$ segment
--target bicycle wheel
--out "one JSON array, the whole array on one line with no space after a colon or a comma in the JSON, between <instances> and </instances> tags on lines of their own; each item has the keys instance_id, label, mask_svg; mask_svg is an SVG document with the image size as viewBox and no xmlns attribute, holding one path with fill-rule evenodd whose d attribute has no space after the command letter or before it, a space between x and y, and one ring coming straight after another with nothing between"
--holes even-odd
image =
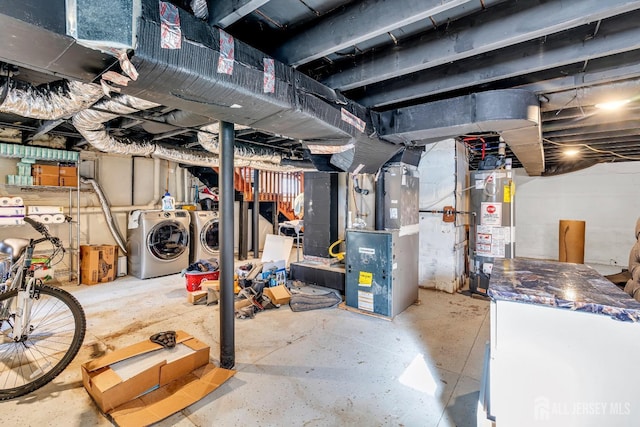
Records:
<instances>
[{"instance_id":1,"label":"bicycle wheel","mask_svg":"<svg viewBox=\"0 0 640 427\"><path fill-rule=\"evenodd\" d=\"M21 339L15 340L13 336L17 290L12 290L0 294L0 401L15 398L31 392L50 382L69 365L78 352L83 342L86 328L86 319L81 305L72 295L61 289L40 285L38 297L33 299L30 327L28 332Z\"/></svg>"}]
</instances>

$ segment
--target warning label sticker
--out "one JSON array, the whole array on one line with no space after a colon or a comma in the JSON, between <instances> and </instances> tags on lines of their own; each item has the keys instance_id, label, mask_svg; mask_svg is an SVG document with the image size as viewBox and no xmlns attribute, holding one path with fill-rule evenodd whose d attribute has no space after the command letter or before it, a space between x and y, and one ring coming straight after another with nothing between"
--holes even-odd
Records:
<instances>
[{"instance_id":1,"label":"warning label sticker","mask_svg":"<svg viewBox=\"0 0 640 427\"><path fill-rule=\"evenodd\" d=\"M502 202L482 202L481 205L481 225L502 226Z\"/></svg>"},{"instance_id":2,"label":"warning label sticker","mask_svg":"<svg viewBox=\"0 0 640 427\"><path fill-rule=\"evenodd\" d=\"M372 283L373 274L369 272L360 271L359 276L358 286L368 287L371 287Z\"/></svg>"},{"instance_id":3,"label":"warning label sticker","mask_svg":"<svg viewBox=\"0 0 640 427\"><path fill-rule=\"evenodd\" d=\"M364 291L358 291L358 309L366 311L373 312L374 307L373 300L373 293Z\"/></svg>"}]
</instances>

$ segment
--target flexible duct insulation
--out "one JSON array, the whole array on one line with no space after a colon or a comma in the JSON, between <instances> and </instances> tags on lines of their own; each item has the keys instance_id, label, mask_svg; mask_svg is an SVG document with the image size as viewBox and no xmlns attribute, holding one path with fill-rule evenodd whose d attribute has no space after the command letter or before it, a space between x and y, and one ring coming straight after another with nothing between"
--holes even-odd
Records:
<instances>
[{"instance_id":1,"label":"flexible duct insulation","mask_svg":"<svg viewBox=\"0 0 640 427\"><path fill-rule=\"evenodd\" d=\"M280 164L281 160L281 156L267 149L260 149L237 143L234 146L234 157L238 159L254 160L269 163ZM219 125L215 123L201 127L202 132L198 132L198 141L203 148L212 153L219 155L219 146L217 134L219 130Z\"/></svg>"},{"instance_id":2,"label":"flexible duct insulation","mask_svg":"<svg viewBox=\"0 0 640 427\"><path fill-rule=\"evenodd\" d=\"M160 144L150 141L137 142L124 138L117 138L110 136L104 124L122 114L132 114L138 111L150 109L160 105L127 95L121 95L110 99L104 100L94 105L93 109L80 112L73 117L73 123L77 130L89 143L100 151L135 156L150 156L189 165L209 167L219 167L219 157L210 153L205 153L193 150ZM273 171L301 171L301 168L290 166L282 166L271 163L265 162L259 158L255 160L248 158L236 158L233 166L240 167L249 167L257 169Z\"/></svg>"},{"instance_id":3,"label":"flexible duct insulation","mask_svg":"<svg viewBox=\"0 0 640 427\"><path fill-rule=\"evenodd\" d=\"M0 94L7 93L3 100L0 95L0 112L9 113L36 119L49 120L55 120L72 115L89 107L103 97L104 93L99 85L64 81L38 86L29 85L6 78L0 78Z\"/></svg>"},{"instance_id":4,"label":"flexible duct insulation","mask_svg":"<svg viewBox=\"0 0 640 427\"><path fill-rule=\"evenodd\" d=\"M207 1L205 0L191 0L191 1L190 5L195 17L205 20L208 18L208 8Z\"/></svg>"},{"instance_id":5,"label":"flexible duct insulation","mask_svg":"<svg viewBox=\"0 0 640 427\"><path fill-rule=\"evenodd\" d=\"M80 177L80 181L85 184L90 184L93 188L100 202L106 221L111 233L123 254L127 254L126 246L118 228L111 213L110 207L105 195L98 183L93 179Z\"/></svg>"}]
</instances>

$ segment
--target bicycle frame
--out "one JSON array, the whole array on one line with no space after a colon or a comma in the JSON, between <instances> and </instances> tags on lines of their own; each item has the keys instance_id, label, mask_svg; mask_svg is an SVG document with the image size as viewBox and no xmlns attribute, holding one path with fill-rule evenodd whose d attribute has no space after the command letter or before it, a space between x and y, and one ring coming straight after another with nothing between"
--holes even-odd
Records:
<instances>
[{"instance_id":1,"label":"bicycle frame","mask_svg":"<svg viewBox=\"0 0 640 427\"><path fill-rule=\"evenodd\" d=\"M58 287L45 285L41 279L36 278L31 261L37 245L48 240L54 248L49 260L53 260L60 251L64 254L64 249L60 240L50 235L46 226L30 218L24 220L44 237L27 240L21 239L4 241L2 247L9 257L2 261L10 265L5 271L3 267L3 280L8 273L0 291L0 402L25 395L49 383L69 365L80 349L86 332L86 318L82 307L76 298L68 292Z\"/></svg>"},{"instance_id":2,"label":"bicycle frame","mask_svg":"<svg viewBox=\"0 0 640 427\"><path fill-rule=\"evenodd\" d=\"M41 280L34 278L31 269L31 261L35 248L38 244L49 240L46 238L30 239L29 243L24 252L11 267L10 271L16 270L8 290L18 289L15 316L13 328L13 340L20 341L26 338L31 320L31 310L34 298L38 299L38 285L42 284ZM9 307L3 307L5 310Z\"/></svg>"}]
</instances>

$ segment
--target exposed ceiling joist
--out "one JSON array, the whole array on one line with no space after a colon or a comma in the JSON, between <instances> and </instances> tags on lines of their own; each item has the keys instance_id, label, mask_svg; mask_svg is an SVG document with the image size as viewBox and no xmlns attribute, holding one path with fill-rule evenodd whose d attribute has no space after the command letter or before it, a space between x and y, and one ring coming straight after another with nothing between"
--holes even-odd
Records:
<instances>
[{"instance_id":1,"label":"exposed ceiling joist","mask_svg":"<svg viewBox=\"0 0 640 427\"><path fill-rule=\"evenodd\" d=\"M625 12L640 8L640 2L628 0L610 0L606 2L599 0L579 0L556 2L541 2L537 0L524 0L497 7L493 13L476 15L454 22L445 33L436 32L415 40L411 43L405 42L400 49L391 48L384 52L376 52L375 56L366 55L360 60L355 62L355 66L323 79L323 83L335 89L346 90L434 67L531 40L610 17Z\"/></svg>"},{"instance_id":2,"label":"exposed ceiling joist","mask_svg":"<svg viewBox=\"0 0 640 427\"><path fill-rule=\"evenodd\" d=\"M592 114L565 120L555 121L544 126L542 130L546 133L564 129L578 129L586 127L617 123L632 120L640 121L640 111L636 110L634 111L624 112L621 114L602 110Z\"/></svg>"},{"instance_id":3,"label":"exposed ceiling joist","mask_svg":"<svg viewBox=\"0 0 640 427\"><path fill-rule=\"evenodd\" d=\"M585 41L584 31L575 31L552 36L546 40L517 47L506 52L500 51L476 59L472 59L423 72L409 83L399 80L367 88L366 94L363 98L354 97L358 102L368 106L383 106L393 102L405 101L419 97L430 96L451 91L470 86L484 84L530 74L547 69L558 68L566 65L633 50L640 49L640 30L634 20L615 20L604 22L596 36ZM640 19L640 13L634 14Z\"/></svg>"},{"instance_id":4,"label":"exposed ceiling joist","mask_svg":"<svg viewBox=\"0 0 640 427\"><path fill-rule=\"evenodd\" d=\"M547 96L548 102L541 104L541 111L554 111L593 105L599 102L603 102L618 99L626 99L635 98L640 95L640 78L615 82L605 85L600 85L554 93Z\"/></svg>"},{"instance_id":5,"label":"exposed ceiling joist","mask_svg":"<svg viewBox=\"0 0 640 427\"><path fill-rule=\"evenodd\" d=\"M638 129L638 124L637 120L628 120L614 123L612 123L606 126L601 125L587 126L579 128L562 129L557 131L545 132L543 137L550 139L557 137L562 137L566 136L579 135L583 138L587 134L604 132L609 133L618 131L633 130Z\"/></svg>"},{"instance_id":6,"label":"exposed ceiling joist","mask_svg":"<svg viewBox=\"0 0 640 427\"><path fill-rule=\"evenodd\" d=\"M223 28L225 28L248 15L263 5L269 2L269 0L216 0L208 2L209 8L209 15L208 22L213 25Z\"/></svg>"},{"instance_id":7,"label":"exposed ceiling joist","mask_svg":"<svg viewBox=\"0 0 640 427\"><path fill-rule=\"evenodd\" d=\"M605 142L610 141L614 143L624 141L637 139L640 135L640 129L632 129L630 130L625 130L608 132L603 132L580 135L574 135L563 137L553 137L553 142L566 144L585 143L587 144Z\"/></svg>"},{"instance_id":8,"label":"exposed ceiling joist","mask_svg":"<svg viewBox=\"0 0 640 427\"><path fill-rule=\"evenodd\" d=\"M640 51L636 50L631 50L620 54L610 55L600 58L594 58L590 59L587 70L575 74L571 74L560 77L528 83L517 87L541 94L547 94L590 86L609 83L622 80L640 78Z\"/></svg>"},{"instance_id":9,"label":"exposed ceiling joist","mask_svg":"<svg viewBox=\"0 0 640 427\"><path fill-rule=\"evenodd\" d=\"M394 0L393 8L389 8L388 2L377 0L364 0L366 1L352 3L347 7L338 11L319 24L311 27L286 41L274 54L279 59L294 66L300 65L329 54L349 47L361 42L429 17L463 4L478 1L475 0Z\"/></svg>"}]
</instances>

